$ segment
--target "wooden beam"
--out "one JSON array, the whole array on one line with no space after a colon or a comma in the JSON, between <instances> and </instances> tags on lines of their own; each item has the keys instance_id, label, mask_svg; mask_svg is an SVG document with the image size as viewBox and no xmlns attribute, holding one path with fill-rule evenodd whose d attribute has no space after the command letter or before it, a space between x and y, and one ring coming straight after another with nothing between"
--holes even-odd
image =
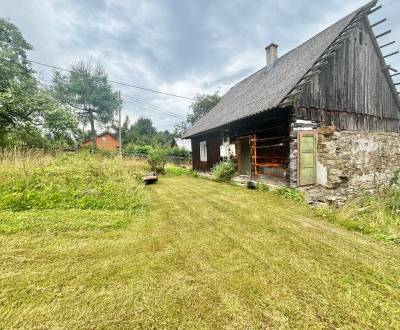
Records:
<instances>
[{"instance_id":1,"label":"wooden beam","mask_svg":"<svg viewBox=\"0 0 400 330\"><path fill-rule=\"evenodd\" d=\"M311 82L311 80L307 79L303 79L305 80L296 85L296 89L297 88L301 86L305 85Z\"/></svg>"},{"instance_id":2,"label":"wooden beam","mask_svg":"<svg viewBox=\"0 0 400 330\"><path fill-rule=\"evenodd\" d=\"M390 76L393 77L399 75L400 75L400 72L393 74Z\"/></svg>"},{"instance_id":3,"label":"wooden beam","mask_svg":"<svg viewBox=\"0 0 400 330\"><path fill-rule=\"evenodd\" d=\"M318 60L317 64L316 64L310 69L312 70L316 69L328 64L330 62L326 61L319 63L319 62Z\"/></svg>"},{"instance_id":4,"label":"wooden beam","mask_svg":"<svg viewBox=\"0 0 400 330\"><path fill-rule=\"evenodd\" d=\"M388 30L380 34L375 37L377 39L390 33L391 33L391 30Z\"/></svg>"},{"instance_id":5,"label":"wooden beam","mask_svg":"<svg viewBox=\"0 0 400 330\"><path fill-rule=\"evenodd\" d=\"M329 53L321 57L318 61L321 61L331 57L335 55L335 52L329 52Z\"/></svg>"},{"instance_id":6,"label":"wooden beam","mask_svg":"<svg viewBox=\"0 0 400 330\"><path fill-rule=\"evenodd\" d=\"M371 10L366 14L369 15L370 15L375 12L382 8L382 5L379 6Z\"/></svg>"},{"instance_id":7,"label":"wooden beam","mask_svg":"<svg viewBox=\"0 0 400 330\"><path fill-rule=\"evenodd\" d=\"M319 70L315 70L317 71L312 71L306 74L303 78L303 79L308 78L310 77L318 74L322 72Z\"/></svg>"},{"instance_id":8,"label":"wooden beam","mask_svg":"<svg viewBox=\"0 0 400 330\"><path fill-rule=\"evenodd\" d=\"M396 52L393 52L389 54L384 56L384 58L385 58L395 55L399 53L399 51L394 51Z\"/></svg>"},{"instance_id":9,"label":"wooden beam","mask_svg":"<svg viewBox=\"0 0 400 330\"><path fill-rule=\"evenodd\" d=\"M396 43L396 41L392 41L390 42L385 44L381 46L379 47L381 48L385 48L383 47L389 46L395 43Z\"/></svg>"},{"instance_id":10,"label":"wooden beam","mask_svg":"<svg viewBox=\"0 0 400 330\"><path fill-rule=\"evenodd\" d=\"M394 84L395 86L400 85L400 81L399 83L396 83Z\"/></svg>"},{"instance_id":11,"label":"wooden beam","mask_svg":"<svg viewBox=\"0 0 400 330\"><path fill-rule=\"evenodd\" d=\"M378 25L387 21L387 18L385 18L377 22L372 24L371 26L372 28Z\"/></svg>"},{"instance_id":12,"label":"wooden beam","mask_svg":"<svg viewBox=\"0 0 400 330\"><path fill-rule=\"evenodd\" d=\"M369 13L371 9L375 7L378 1L374 1L373 3L369 4L364 7L363 8L356 16L355 19L361 16L369 15L367 14Z\"/></svg>"},{"instance_id":13,"label":"wooden beam","mask_svg":"<svg viewBox=\"0 0 400 330\"><path fill-rule=\"evenodd\" d=\"M395 69L392 67L390 65L388 69L392 71L397 73L399 71Z\"/></svg>"}]
</instances>

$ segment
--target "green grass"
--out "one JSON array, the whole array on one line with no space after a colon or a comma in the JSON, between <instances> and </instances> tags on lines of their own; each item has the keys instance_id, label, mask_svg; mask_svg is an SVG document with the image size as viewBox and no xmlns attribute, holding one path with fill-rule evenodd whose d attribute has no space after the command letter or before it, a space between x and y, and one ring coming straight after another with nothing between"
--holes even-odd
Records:
<instances>
[{"instance_id":1,"label":"green grass","mask_svg":"<svg viewBox=\"0 0 400 330\"><path fill-rule=\"evenodd\" d=\"M387 329L400 327L400 246L378 241L322 221L306 206L272 192L250 190L184 175L176 176L166 174L154 185L142 187L143 208L132 210L106 209L102 208L84 209L78 207L26 210L22 211L0 210L0 328L211 328L282 328L328 328ZM107 172L111 181L115 172ZM118 198L131 198L120 194ZM49 160L49 167L56 166Z\"/></svg>"},{"instance_id":2,"label":"green grass","mask_svg":"<svg viewBox=\"0 0 400 330\"><path fill-rule=\"evenodd\" d=\"M378 239L395 243L400 244L400 190L398 186L390 186L392 187L383 188L372 194L366 194L350 201L343 207L338 209L332 208L325 208L317 209L317 214L328 221L339 225L349 230L357 231L371 236Z\"/></svg>"},{"instance_id":3,"label":"green grass","mask_svg":"<svg viewBox=\"0 0 400 330\"><path fill-rule=\"evenodd\" d=\"M66 155L55 158L45 166L23 165L18 168L14 166L2 166L0 173L0 209L19 211L23 210L52 209L80 209L133 210L143 205L140 182L142 178L141 169L135 163L120 159L116 157L99 159L88 154Z\"/></svg>"}]
</instances>

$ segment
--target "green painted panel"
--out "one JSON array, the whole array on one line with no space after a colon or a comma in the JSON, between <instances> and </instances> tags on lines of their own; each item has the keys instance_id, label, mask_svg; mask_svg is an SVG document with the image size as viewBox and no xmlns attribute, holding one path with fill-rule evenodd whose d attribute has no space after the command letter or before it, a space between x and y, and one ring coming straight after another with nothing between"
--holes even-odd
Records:
<instances>
[{"instance_id":1,"label":"green painted panel","mask_svg":"<svg viewBox=\"0 0 400 330\"><path fill-rule=\"evenodd\" d=\"M315 163L316 159L315 146L315 135L311 134L308 135L304 134L300 134L299 144L300 148L299 156L299 185L306 185L315 184L316 178L316 168Z\"/></svg>"}]
</instances>

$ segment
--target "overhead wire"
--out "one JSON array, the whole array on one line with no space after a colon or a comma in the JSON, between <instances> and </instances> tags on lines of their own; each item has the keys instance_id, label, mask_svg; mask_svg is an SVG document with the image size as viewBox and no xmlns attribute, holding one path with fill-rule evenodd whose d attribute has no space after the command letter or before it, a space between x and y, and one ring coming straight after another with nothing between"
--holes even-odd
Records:
<instances>
[{"instance_id":1,"label":"overhead wire","mask_svg":"<svg viewBox=\"0 0 400 330\"><path fill-rule=\"evenodd\" d=\"M161 91L143 87L141 86L126 83L113 80L109 80L109 82L120 85L129 87L146 91L160 94L173 97L189 100L194 101L192 100L196 100L194 98L180 95ZM47 67L66 72L72 72L72 70L66 69L40 62L31 60L27 60L30 62L39 65Z\"/></svg>"},{"instance_id":2,"label":"overhead wire","mask_svg":"<svg viewBox=\"0 0 400 330\"><path fill-rule=\"evenodd\" d=\"M185 119L185 116L178 114L168 110L152 104L140 99L133 97L129 95L123 94L124 96L128 98L128 100L141 104L150 108L156 111L164 113L168 115L173 116L177 118Z\"/></svg>"}]
</instances>

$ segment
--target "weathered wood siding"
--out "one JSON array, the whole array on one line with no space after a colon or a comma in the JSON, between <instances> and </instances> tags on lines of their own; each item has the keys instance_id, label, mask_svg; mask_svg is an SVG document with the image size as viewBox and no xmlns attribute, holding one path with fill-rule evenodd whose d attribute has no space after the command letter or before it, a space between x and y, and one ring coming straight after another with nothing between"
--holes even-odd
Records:
<instances>
[{"instance_id":1,"label":"weathered wood siding","mask_svg":"<svg viewBox=\"0 0 400 330\"><path fill-rule=\"evenodd\" d=\"M204 172L210 171L213 166L220 161L220 147L222 143L222 131L217 131L208 134L192 138L191 140L192 148L192 166L194 170ZM207 162L200 161L200 142L205 141L207 142Z\"/></svg>"},{"instance_id":2,"label":"weathered wood siding","mask_svg":"<svg viewBox=\"0 0 400 330\"><path fill-rule=\"evenodd\" d=\"M328 63L320 68L321 73L312 77L311 82L304 87L304 92L299 101L298 118L316 120L325 125L334 125L343 129L369 131L399 131L400 110L396 101L397 96L392 93L386 76L382 71L382 65L371 36L366 21L362 20L351 31L340 47L335 51L335 55L327 59Z\"/></svg>"}]
</instances>

